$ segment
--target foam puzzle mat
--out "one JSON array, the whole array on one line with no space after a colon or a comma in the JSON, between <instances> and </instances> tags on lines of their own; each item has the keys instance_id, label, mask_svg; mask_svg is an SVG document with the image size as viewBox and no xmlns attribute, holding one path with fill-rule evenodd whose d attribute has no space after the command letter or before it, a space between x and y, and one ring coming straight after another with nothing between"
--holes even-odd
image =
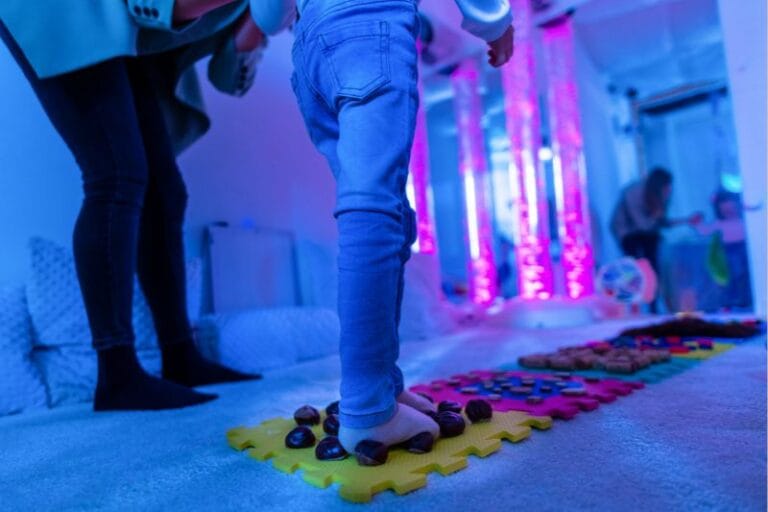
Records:
<instances>
[{"instance_id":1,"label":"foam puzzle mat","mask_svg":"<svg viewBox=\"0 0 768 512\"><path fill-rule=\"evenodd\" d=\"M723 343L715 342L710 349L697 349L693 348L684 353L672 353L673 358L679 358L699 360L705 360L719 355L735 347L737 345L730 343Z\"/></svg>"},{"instance_id":2,"label":"foam puzzle mat","mask_svg":"<svg viewBox=\"0 0 768 512\"><path fill-rule=\"evenodd\" d=\"M576 376L568 372L542 373L538 371L509 371L503 370L495 371L482 370L454 376L447 380L437 380L425 385L416 385L409 389L414 392L421 393L430 397L437 403L444 401L454 401L464 405L473 398L487 399L495 411L520 411L535 415L549 416L559 419L571 419L581 411L593 411L602 403L610 403L620 396L625 396L645 386L642 382Z\"/></svg>"},{"instance_id":3,"label":"foam puzzle mat","mask_svg":"<svg viewBox=\"0 0 768 512\"><path fill-rule=\"evenodd\" d=\"M569 371L574 375L586 378L612 379L616 380L634 382L641 382L645 384L652 384L657 383L680 374L700 364L701 359L689 358L679 358L675 357L666 362L661 363L657 363L646 368L638 370L631 374L624 374L612 373L602 370L586 370L578 369ZM501 369L511 371L532 371L525 369L515 362L500 366ZM538 371L547 371L545 370L535 370Z\"/></svg>"},{"instance_id":4,"label":"foam puzzle mat","mask_svg":"<svg viewBox=\"0 0 768 512\"><path fill-rule=\"evenodd\" d=\"M468 466L468 456L485 457L499 450L504 440L514 443L522 441L530 436L532 428L543 430L552 427L552 418L532 415L521 412L494 413L490 422L472 424L468 419L465 432L460 436L438 440L430 454L412 454L403 449L392 449L386 464L379 466L359 466L354 456L338 461L321 461L315 458L314 447L299 449L285 448L284 440L287 433L296 426L294 420L281 418L268 420L253 428L237 427L227 431L228 444L234 449L240 451L246 450L250 456L260 461L271 460L273 467L286 473L301 471L301 477L305 482L320 488L326 488L334 483L339 485L339 495L348 501L362 503L370 501L374 495L386 490L392 490L400 496L426 486L428 474L434 472L447 476ZM318 439L323 437L322 427L318 424L313 430Z\"/></svg>"},{"instance_id":5,"label":"foam puzzle mat","mask_svg":"<svg viewBox=\"0 0 768 512\"><path fill-rule=\"evenodd\" d=\"M627 337L622 336L606 341L615 347L646 349L663 349L668 350L673 357L693 359L709 359L733 348L736 344L730 343L717 342L712 339L706 338L695 338L671 337L654 338L649 336ZM587 343L587 345L598 343L606 343L604 342Z\"/></svg>"}]
</instances>

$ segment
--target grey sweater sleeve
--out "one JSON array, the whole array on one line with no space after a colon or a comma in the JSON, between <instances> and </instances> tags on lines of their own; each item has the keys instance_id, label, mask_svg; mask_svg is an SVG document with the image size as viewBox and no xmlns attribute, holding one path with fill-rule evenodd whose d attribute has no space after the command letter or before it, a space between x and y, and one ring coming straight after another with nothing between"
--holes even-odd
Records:
<instances>
[{"instance_id":1,"label":"grey sweater sleeve","mask_svg":"<svg viewBox=\"0 0 768 512\"><path fill-rule=\"evenodd\" d=\"M455 0L464 17L462 24L463 28L472 34L488 42L494 41L503 35L512 22L512 16L508 0Z\"/></svg>"}]
</instances>

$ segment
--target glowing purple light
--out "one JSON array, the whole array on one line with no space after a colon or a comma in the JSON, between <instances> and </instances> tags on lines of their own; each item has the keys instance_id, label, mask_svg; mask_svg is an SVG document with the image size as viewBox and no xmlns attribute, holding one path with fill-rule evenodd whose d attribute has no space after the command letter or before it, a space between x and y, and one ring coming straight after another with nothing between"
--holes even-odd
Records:
<instances>
[{"instance_id":1,"label":"glowing purple light","mask_svg":"<svg viewBox=\"0 0 768 512\"><path fill-rule=\"evenodd\" d=\"M478 91L478 66L473 60L466 60L451 75L457 124L457 132L459 148L459 169L464 189L466 212L466 228L469 253L469 290L472 301L481 305L488 305L493 302L498 293L497 276L492 247L492 232L488 211L486 186L487 170L483 133L481 123L481 103Z\"/></svg>"},{"instance_id":2,"label":"glowing purple light","mask_svg":"<svg viewBox=\"0 0 768 512\"><path fill-rule=\"evenodd\" d=\"M570 17L563 18L545 27L543 31L544 55L548 72L549 86L548 95L550 128L552 140L554 182L556 195L559 238L562 246L562 261L565 274L566 289L569 297L578 298L592 294L594 290L594 265L586 187L582 132L580 122L577 85L575 79L575 56L573 44L573 27Z\"/></svg>"},{"instance_id":3,"label":"glowing purple light","mask_svg":"<svg viewBox=\"0 0 768 512\"><path fill-rule=\"evenodd\" d=\"M513 233L518 274L518 285L521 297L527 299L546 299L552 296L554 289L553 273L550 255L548 228L548 218L545 183L539 160L539 152L541 143L540 116L535 76L535 53L533 37L532 15L529 0L510 0L512 10L515 14L515 55L512 63L503 67L501 71L506 118L506 126L510 144L509 182L511 186L513 214L516 220Z\"/></svg>"},{"instance_id":4,"label":"glowing purple light","mask_svg":"<svg viewBox=\"0 0 768 512\"><path fill-rule=\"evenodd\" d=\"M432 211L432 199L430 191L430 177L428 139L426 120L426 115L423 105L420 105L416 117L416 124L410 162L410 171L407 186L408 199L416 213L417 225L417 239L413 247L413 251L430 254L436 252L435 232ZM422 84L420 79L418 83L419 91L419 97L423 99Z\"/></svg>"}]
</instances>

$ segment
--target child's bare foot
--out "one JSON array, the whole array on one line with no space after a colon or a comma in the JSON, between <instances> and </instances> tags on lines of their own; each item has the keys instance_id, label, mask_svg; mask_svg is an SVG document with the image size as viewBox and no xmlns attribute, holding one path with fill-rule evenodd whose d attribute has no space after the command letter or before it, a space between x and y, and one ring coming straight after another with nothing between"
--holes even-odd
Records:
<instances>
[{"instance_id":1,"label":"child's bare foot","mask_svg":"<svg viewBox=\"0 0 768 512\"><path fill-rule=\"evenodd\" d=\"M357 445L360 441L366 440L377 441L388 446L396 445L404 442L423 432L428 432L436 439L439 435L440 428L430 417L407 405L400 403L397 407L395 414L388 422L371 428L361 429L356 429L340 426L338 437L343 447L350 453L354 453Z\"/></svg>"},{"instance_id":2,"label":"child's bare foot","mask_svg":"<svg viewBox=\"0 0 768 512\"><path fill-rule=\"evenodd\" d=\"M436 406L429 400L423 396L406 390L404 390L400 395L395 398L397 402L411 407L425 414L432 412L436 412Z\"/></svg>"}]
</instances>

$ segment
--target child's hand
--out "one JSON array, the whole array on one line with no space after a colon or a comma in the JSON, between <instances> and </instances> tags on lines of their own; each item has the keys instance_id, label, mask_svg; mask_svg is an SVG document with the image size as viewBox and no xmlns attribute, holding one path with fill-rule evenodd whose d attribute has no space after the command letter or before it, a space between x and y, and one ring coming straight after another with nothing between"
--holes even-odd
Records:
<instances>
[{"instance_id":1,"label":"child's hand","mask_svg":"<svg viewBox=\"0 0 768 512\"><path fill-rule=\"evenodd\" d=\"M697 212L693 214L688 218L688 224L692 226L696 226L702 223L704 219L704 215L700 212Z\"/></svg>"},{"instance_id":2,"label":"child's hand","mask_svg":"<svg viewBox=\"0 0 768 512\"><path fill-rule=\"evenodd\" d=\"M488 43L489 47L488 54L489 57L488 62L494 67L499 67L507 63L514 54L514 27L510 26L501 37L494 41Z\"/></svg>"},{"instance_id":3,"label":"child's hand","mask_svg":"<svg viewBox=\"0 0 768 512\"><path fill-rule=\"evenodd\" d=\"M238 52L247 52L252 51L266 44L266 36L254 21L251 15L250 8L248 8L235 23L234 27L235 47Z\"/></svg>"}]
</instances>

